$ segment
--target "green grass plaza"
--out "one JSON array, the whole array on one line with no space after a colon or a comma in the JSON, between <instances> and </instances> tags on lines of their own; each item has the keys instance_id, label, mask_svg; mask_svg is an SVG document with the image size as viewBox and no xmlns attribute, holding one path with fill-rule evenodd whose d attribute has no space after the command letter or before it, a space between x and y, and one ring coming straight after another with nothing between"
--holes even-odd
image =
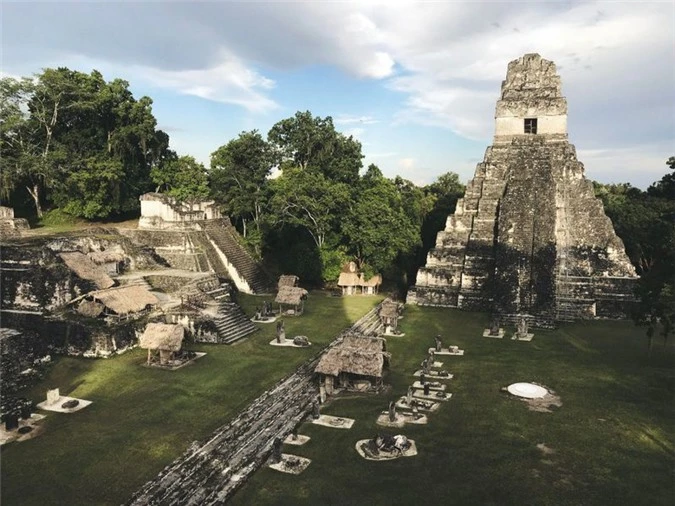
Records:
<instances>
[{"instance_id":1,"label":"green grass plaza","mask_svg":"<svg viewBox=\"0 0 675 506\"><path fill-rule=\"evenodd\" d=\"M400 327L405 336L386 338L392 361L384 379L387 386L381 394L348 394L335 398L322 408L322 413L356 419L351 430L334 430L304 422L298 429L312 440L289 451L313 461L301 475L293 476L262 468L234 495L231 504L671 504L673 495L674 417L673 390L675 383L673 346L656 344L649 359L644 331L629 322L601 321L564 324L555 330L536 329L533 342L521 342L508 339L489 339L481 336L489 324L489 315L442 308L406 307ZM190 349L207 352L207 356L175 372L143 367L144 351L137 349L106 361L58 357L43 381L25 393L35 402L42 401L46 390L59 385L63 394L92 400L94 404L76 415L49 413L43 422L45 432L30 440L2 448L2 504L42 505L47 504L96 505L125 503L132 493L184 452L192 441L205 439L279 379L287 375L380 301L381 297L332 297L325 292L311 292L303 317L285 319L287 335L306 334L314 345L308 349L273 349L268 344L275 334L274 325L263 325L261 330L236 346L190 345ZM443 367L455 376L446 382L453 397L429 417L429 424L392 429L374 424L389 402L404 395L434 339L440 333L444 344L464 348L465 356L442 356ZM404 435L416 441L418 456L374 463L360 458L354 443L379 433ZM551 412L531 411L526 403L501 391L504 386L521 381L539 383L558 394L562 405ZM239 302L250 316L261 298L240 295Z\"/></svg>"}]
</instances>

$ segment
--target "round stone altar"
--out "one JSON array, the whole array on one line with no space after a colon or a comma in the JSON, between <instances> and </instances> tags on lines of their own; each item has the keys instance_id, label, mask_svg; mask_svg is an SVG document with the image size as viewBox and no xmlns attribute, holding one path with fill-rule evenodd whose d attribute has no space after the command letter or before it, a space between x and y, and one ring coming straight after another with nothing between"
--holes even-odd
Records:
<instances>
[{"instance_id":1,"label":"round stone altar","mask_svg":"<svg viewBox=\"0 0 675 506\"><path fill-rule=\"evenodd\" d=\"M508 392L516 396L532 399L537 398L543 398L549 393L547 389L536 384L520 382L512 384L507 387Z\"/></svg>"}]
</instances>

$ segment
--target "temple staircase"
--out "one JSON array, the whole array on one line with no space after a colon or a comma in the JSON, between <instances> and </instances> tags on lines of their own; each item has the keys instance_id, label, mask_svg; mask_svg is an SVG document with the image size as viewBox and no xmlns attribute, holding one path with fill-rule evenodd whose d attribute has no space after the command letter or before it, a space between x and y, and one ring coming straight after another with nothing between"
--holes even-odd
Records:
<instances>
[{"instance_id":1,"label":"temple staircase","mask_svg":"<svg viewBox=\"0 0 675 506\"><path fill-rule=\"evenodd\" d=\"M218 334L218 342L222 344L232 344L259 330L246 315L238 304L230 302L221 301L219 304L219 310L217 315L214 319Z\"/></svg>"},{"instance_id":2,"label":"temple staircase","mask_svg":"<svg viewBox=\"0 0 675 506\"><path fill-rule=\"evenodd\" d=\"M228 261L237 273L247 284L250 292L254 294L266 294L273 293L275 289L274 285L270 278L260 265L250 254L240 242L236 236L237 233L231 225L220 220L218 221L205 223L204 227L204 231L209 242L212 248L216 247L224 254ZM211 262L210 256L208 261Z\"/></svg>"}]
</instances>

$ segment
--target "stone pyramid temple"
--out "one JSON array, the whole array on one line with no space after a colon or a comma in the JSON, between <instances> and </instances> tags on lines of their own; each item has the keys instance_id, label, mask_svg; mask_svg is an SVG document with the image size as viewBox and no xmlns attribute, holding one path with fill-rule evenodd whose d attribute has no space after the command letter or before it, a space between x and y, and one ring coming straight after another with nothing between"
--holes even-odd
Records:
<instances>
[{"instance_id":1,"label":"stone pyramid temple","mask_svg":"<svg viewBox=\"0 0 675 506\"><path fill-rule=\"evenodd\" d=\"M418 270L415 286L408 293L408 303L494 311L505 320L525 317L532 323L548 327L558 320L623 316L632 300L636 273L625 252L623 242L617 236L600 200L595 197L591 181L585 178L583 164L577 160L575 147L567 141L567 103L561 92L561 81L554 63L532 53L510 62L496 107L494 140L467 185L464 197L457 202L455 213L447 218L445 229L438 233L435 246L428 254L425 266Z\"/></svg>"}]
</instances>

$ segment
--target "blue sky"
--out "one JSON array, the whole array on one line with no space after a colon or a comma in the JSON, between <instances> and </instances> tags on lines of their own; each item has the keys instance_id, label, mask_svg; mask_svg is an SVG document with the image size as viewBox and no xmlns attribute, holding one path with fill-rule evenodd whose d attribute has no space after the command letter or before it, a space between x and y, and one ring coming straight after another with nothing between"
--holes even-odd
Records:
<instances>
[{"instance_id":1,"label":"blue sky","mask_svg":"<svg viewBox=\"0 0 675 506\"><path fill-rule=\"evenodd\" d=\"M96 68L109 80L120 77L129 81L135 96L152 96L159 127L169 132L173 149L208 163L210 153L244 130L257 129L265 134L274 123L304 109L320 116L332 116L338 129L361 140L366 164L376 162L387 176L401 175L421 185L452 169L465 181L471 177L493 135L495 105L508 62L530 51L556 62L569 106L569 135L590 178L605 182L628 182L644 188L667 172L664 160L675 154L675 2L662 2L247 2L15 2L3 0L1 70L4 75L30 75L45 67L62 66L88 72Z\"/></svg>"}]
</instances>

